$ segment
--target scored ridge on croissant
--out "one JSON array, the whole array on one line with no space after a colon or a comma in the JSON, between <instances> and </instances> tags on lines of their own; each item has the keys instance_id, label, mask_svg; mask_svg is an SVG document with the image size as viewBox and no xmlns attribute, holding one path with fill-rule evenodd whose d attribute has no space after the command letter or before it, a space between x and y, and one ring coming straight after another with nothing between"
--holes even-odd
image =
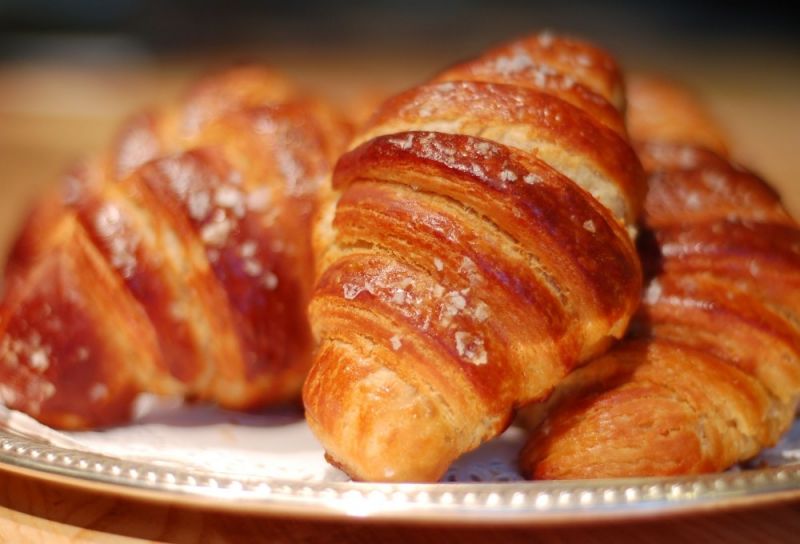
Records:
<instances>
[{"instance_id":1,"label":"scored ridge on croissant","mask_svg":"<svg viewBox=\"0 0 800 544\"><path fill-rule=\"evenodd\" d=\"M8 259L0 318L0 400L53 426L72 428L93 427L127 421L139 392L168 394L215 401L228 408L247 408L297 397L310 361L311 337L305 313L313 278L309 220L317 209L318 189L344 144L348 129L327 106L298 92L284 78L257 66L243 66L203 78L173 107L142 113L126 123L106 153L75 169L58 188L37 203Z\"/></svg>"},{"instance_id":2,"label":"scored ridge on croissant","mask_svg":"<svg viewBox=\"0 0 800 544\"><path fill-rule=\"evenodd\" d=\"M724 136L695 99L680 88L656 79L640 78L630 82L630 129L649 177L650 189L645 205L645 233L639 245L649 280L639 312L632 324L632 337L568 377L545 404L531 409L523 418L533 430L521 457L522 471L532 478L559 479L671 475L719 471L756 455L763 448L774 444L792 423L800 391L800 228L781 205L778 194L761 179L728 160Z\"/></svg>"},{"instance_id":3,"label":"scored ridge on croissant","mask_svg":"<svg viewBox=\"0 0 800 544\"><path fill-rule=\"evenodd\" d=\"M644 192L642 168L628 142L620 112L624 102L618 68L608 55L587 43L543 33L500 47L384 102L333 169L332 190L315 233L318 280L308 312L319 347L303 392L307 419L332 461L356 479L396 481L437 480L456 457L505 430L518 406L545 396L576 364L606 349L611 340L623 335L642 288L639 262L628 232L637 218Z\"/></svg>"}]
</instances>

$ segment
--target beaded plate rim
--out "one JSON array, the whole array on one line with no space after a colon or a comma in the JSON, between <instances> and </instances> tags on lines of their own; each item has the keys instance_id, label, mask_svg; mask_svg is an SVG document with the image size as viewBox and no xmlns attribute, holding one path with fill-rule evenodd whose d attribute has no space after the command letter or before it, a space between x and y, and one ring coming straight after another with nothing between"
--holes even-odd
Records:
<instances>
[{"instance_id":1,"label":"beaded plate rim","mask_svg":"<svg viewBox=\"0 0 800 544\"><path fill-rule=\"evenodd\" d=\"M800 498L800 463L768 468L686 477L619 479L548 482L392 484L293 481L191 470L181 470L55 446L41 440L0 429L0 469L92 491L105 491L116 495L174 504L197 505L219 510L301 517L470 524L520 523L525 524L569 523L626 518L658 517L690 512L733 508Z\"/></svg>"}]
</instances>

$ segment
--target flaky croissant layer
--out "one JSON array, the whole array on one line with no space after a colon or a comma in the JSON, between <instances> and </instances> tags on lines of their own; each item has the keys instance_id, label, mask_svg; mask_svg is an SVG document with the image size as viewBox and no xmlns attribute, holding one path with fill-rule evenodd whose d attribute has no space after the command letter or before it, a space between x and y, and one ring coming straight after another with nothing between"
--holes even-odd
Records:
<instances>
[{"instance_id":1,"label":"flaky croissant layer","mask_svg":"<svg viewBox=\"0 0 800 544\"><path fill-rule=\"evenodd\" d=\"M778 195L760 178L728 161L722 134L690 94L657 80L639 78L630 85L631 129L651 183L645 206L645 231L639 247L651 279L644 292L641 309L632 326L632 338L569 376L545 404L532 408L524 417L534 430L520 458L523 471L533 478L591 478L688 474L718 471L755 456L762 448L773 445L792 423L800 392L800 228L781 205Z\"/></svg>"},{"instance_id":2,"label":"flaky croissant layer","mask_svg":"<svg viewBox=\"0 0 800 544\"><path fill-rule=\"evenodd\" d=\"M605 350L611 340L623 335L642 288L639 263L629 235L644 193L641 166L627 141L619 109L624 101L618 69L609 56L584 42L543 34L510 43L442 74L433 81L391 98L380 108L333 170L332 190L316 232L318 279L309 309L312 329L320 344L303 392L307 419L332 461L356 479L387 481L436 481L455 458L505 430L517 406L545 396L576 364Z\"/></svg>"},{"instance_id":3,"label":"flaky croissant layer","mask_svg":"<svg viewBox=\"0 0 800 544\"><path fill-rule=\"evenodd\" d=\"M241 409L296 398L310 362L311 336L305 312L313 277L309 219L316 212L320 186L344 142L348 128L325 106L296 92L283 78L259 67L242 67L200 80L176 106L135 116L123 127L107 152L72 172L62 185L35 206L8 261L0 317L0 400L53 426L72 428L94 427L127 421L140 392L167 394L215 401L226 407Z\"/></svg>"}]
</instances>

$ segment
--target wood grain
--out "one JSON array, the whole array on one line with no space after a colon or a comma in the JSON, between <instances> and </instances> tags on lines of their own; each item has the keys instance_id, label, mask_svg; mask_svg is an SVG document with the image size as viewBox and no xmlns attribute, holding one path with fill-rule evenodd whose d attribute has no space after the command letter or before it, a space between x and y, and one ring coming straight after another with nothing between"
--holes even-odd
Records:
<instances>
[{"instance_id":1,"label":"wood grain","mask_svg":"<svg viewBox=\"0 0 800 544\"><path fill-rule=\"evenodd\" d=\"M502 527L461 528L448 526L380 524L357 521L345 523L244 516L179 506L166 506L106 496L35 481L15 475L0 473L0 542L28 543L39 542L73 543L132 542L172 542L180 544L238 542L313 543L380 543L391 544L459 542L464 543L504 542L510 544L533 542L558 544L615 542L620 544L646 542L661 543L722 541L732 543L791 542L800 530L800 503L782 504L736 512L675 517L663 520L538 528Z\"/></svg>"}]
</instances>

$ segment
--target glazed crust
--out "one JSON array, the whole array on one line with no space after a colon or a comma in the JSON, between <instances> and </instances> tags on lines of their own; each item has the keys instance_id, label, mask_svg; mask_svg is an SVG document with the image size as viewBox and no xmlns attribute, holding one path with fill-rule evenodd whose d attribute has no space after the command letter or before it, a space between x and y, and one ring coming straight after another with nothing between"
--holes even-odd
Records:
<instances>
[{"instance_id":1,"label":"glazed crust","mask_svg":"<svg viewBox=\"0 0 800 544\"><path fill-rule=\"evenodd\" d=\"M777 193L758 177L727 160L721 132L690 94L662 81L635 79L630 88L631 129L651 183L645 206L645 234L638 244L650 279L632 326L631 338L568 377L546 403L529 408L522 419L534 430L521 456L521 468L531 478L560 479L671 475L719 471L756 455L762 448L773 445L793 422L800 386L800 230L781 204Z\"/></svg>"},{"instance_id":2,"label":"glazed crust","mask_svg":"<svg viewBox=\"0 0 800 544\"><path fill-rule=\"evenodd\" d=\"M29 413L48 425L67 428L89 428L127 421L139 393L168 394L213 401L227 408L244 409L296 398L310 363L311 336L305 312L314 275L309 223L318 206L319 188L346 140L347 128L326 105L300 94L283 78L261 67L240 67L201 79L174 107L138 114L123 126L107 152L71 172L61 185L35 206L11 254L5 272L6 287L0 311L0 377L2 400L9 406Z\"/></svg>"},{"instance_id":3,"label":"glazed crust","mask_svg":"<svg viewBox=\"0 0 800 544\"><path fill-rule=\"evenodd\" d=\"M509 44L518 60L494 68L484 57L440 74L435 81L393 97L381 106L337 163L332 180L331 198L317 230L318 279L309 309L319 348L303 392L307 419L331 461L356 479L379 481L435 481L456 457L504 431L518 405L542 398L578 363L605 350L612 339L622 336L639 297L642 272L628 232L644 197L641 166L626 139L619 112L608 100L621 102L618 71L607 55L585 43L543 34ZM567 81L582 86L580 91L559 91ZM582 107L581 96L595 105ZM540 76L553 83L536 84Z\"/></svg>"}]
</instances>

